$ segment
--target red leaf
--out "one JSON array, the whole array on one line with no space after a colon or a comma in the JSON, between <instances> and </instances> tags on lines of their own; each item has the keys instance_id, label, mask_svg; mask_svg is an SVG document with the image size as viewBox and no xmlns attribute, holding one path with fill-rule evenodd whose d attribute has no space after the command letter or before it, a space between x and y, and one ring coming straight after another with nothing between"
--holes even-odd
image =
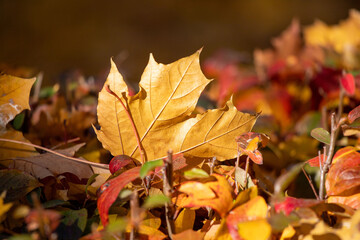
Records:
<instances>
[{"instance_id":1,"label":"red leaf","mask_svg":"<svg viewBox=\"0 0 360 240\"><path fill-rule=\"evenodd\" d=\"M108 212L112 204L114 203L118 196L121 190L129 183L139 177L140 169L142 167L136 167L122 173L122 174L108 181L102 185L101 184L100 191L100 195L97 202L97 205L102 223L105 227L108 223Z\"/></svg>"},{"instance_id":2,"label":"red leaf","mask_svg":"<svg viewBox=\"0 0 360 240\"><path fill-rule=\"evenodd\" d=\"M350 112L348 115L348 120L350 123L350 124L354 122L356 119L360 117L360 105L358 106L351 111Z\"/></svg>"},{"instance_id":3,"label":"red leaf","mask_svg":"<svg viewBox=\"0 0 360 240\"><path fill-rule=\"evenodd\" d=\"M315 157L307 161L308 164L313 167L320 167L319 160L319 156ZM321 161L321 165L323 165L325 161L324 156L324 154L321 154L320 157Z\"/></svg>"},{"instance_id":4,"label":"red leaf","mask_svg":"<svg viewBox=\"0 0 360 240\"><path fill-rule=\"evenodd\" d=\"M299 199L291 197L286 197L284 201L280 202L275 204L275 210L278 214L281 210L282 211L286 214L284 215L289 215L294 209L304 207L310 207L317 204L321 202L322 201L311 199Z\"/></svg>"},{"instance_id":5,"label":"red leaf","mask_svg":"<svg viewBox=\"0 0 360 240\"><path fill-rule=\"evenodd\" d=\"M350 95L354 95L356 86L355 87L355 83L354 76L351 74L350 73L343 75L341 78L341 82L342 86L346 92L346 93Z\"/></svg>"},{"instance_id":6,"label":"red leaf","mask_svg":"<svg viewBox=\"0 0 360 240\"><path fill-rule=\"evenodd\" d=\"M126 155L118 155L114 157L113 157L109 164L109 169L112 174L113 174L122 168L135 161L137 161Z\"/></svg>"}]
</instances>

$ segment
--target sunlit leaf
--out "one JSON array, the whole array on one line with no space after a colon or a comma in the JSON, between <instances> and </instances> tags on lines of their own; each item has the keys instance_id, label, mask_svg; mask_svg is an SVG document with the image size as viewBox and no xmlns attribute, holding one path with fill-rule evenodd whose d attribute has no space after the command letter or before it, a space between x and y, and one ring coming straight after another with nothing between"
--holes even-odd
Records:
<instances>
[{"instance_id":1,"label":"sunlit leaf","mask_svg":"<svg viewBox=\"0 0 360 240\"><path fill-rule=\"evenodd\" d=\"M29 97L31 88L34 82L35 82L35 78L29 79L25 79L12 76L8 75L0 75L0 86L1 84L0 93L0 131L6 128L7 123L14 119L17 114L26 109L30 109L29 102Z\"/></svg>"},{"instance_id":2,"label":"sunlit leaf","mask_svg":"<svg viewBox=\"0 0 360 240\"><path fill-rule=\"evenodd\" d=\"M179 191L187 194L187 196L182 203L182 207L210 207L217 211L222 217L226 215L232 204L232 190L227 180L223 176L216 174L213 175L216 179L216 181L211 181L204 183L193 181L189 181L181 184Z\"/></svg>"},{"instance_id":3,"label":"sunlit leaf","mask_svg":"<svg viewBox=\"0 0 360 240\"><path fill-rule=\"evenodd\" d=\"M186 230L194 229L193 228L193 227L195 220L196 215L195 211L187 208L184 208L180 213L176 219L175 222L175 231L176 233L180 233Z\"/></svg>"},{"instance_id":4,"label":"sunlit leaf","mask_svg":"<svg viewBox=\"0 0 360 240\"><path fill-rule=\"evenodd\" d=\"M271 230L270 226L265 219L267 215L267 205L265 201L262 197L258 196L232 210L226 218L226 223L228 230L231 235L233 239L266 239L270 236ZM261 225L264 231L259 232L255 225ZM256 223L252 221L260 221Z\"/></svg>"},{"instance_id":5,"label":"sunlit leaf","mask_svg":"<svg viewBox=\"0 0 360 240\"><path fill-rule=\"evenodd\" d=\"M127 87L113 62L111 70L105 85L109 85L110 89L119 96L129 110L140 138L141 144L148 160L163 158L169 149L173 150L174 154L181 153L185 155L203 158L211 158L215 155L219 161L236 157L237 151L235 137L250 130L255 122L257 116L242 113L237 110L231 101L227 102L226 106L220 109L210 110L203 114L192 115L201 92L210 81L202 74L199 63L200 50L194 54L171 64L165 65L157 63L152 56L142 76L140 83L140 92L134 96L127 96ZM106 149L110 150L113 155L125 154L136 159L140 159L140 154L131 123L119 100L107 92L105 86L99 94L98 119L101 129L96 131L98 138Z\"/></svg>"},{"instance_id":6,"label":"sunlit leaf","mask_svg":"<svg viewBox=\"0 0 360 240\"><path fill-rule=\"evenodd\" d=\"M191 230L193 229L190 229L183 231L177 234L173 235L173 240L181 240L185 239L190 240L203 240L205 233L203 232L197 231Z\"/></svg>"}]
</instances>

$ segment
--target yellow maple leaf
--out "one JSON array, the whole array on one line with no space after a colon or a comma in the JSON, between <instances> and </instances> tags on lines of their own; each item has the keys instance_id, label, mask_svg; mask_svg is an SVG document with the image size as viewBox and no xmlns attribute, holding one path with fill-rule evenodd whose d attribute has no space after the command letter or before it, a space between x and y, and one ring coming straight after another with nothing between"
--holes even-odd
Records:
<instances>
[{"instance_id":1,"label":"yellow maple leaf","mask_svg":"<svg viewBox=\"0 0 360 240\"><path fill-rule=\"evenodd\" d=\"M194 54L167 65L160 64L155 61L152 55L139 83L140 91L134 96L129 96L127 87L121 75L112 61L109 75L102 90L99 94L98 113L98 119L101 129L96 131L98 139L102 142L103 146L114 155L124 154L139 159L140 153L130 120L119 100L106 90L106 85L120 98L130 113L138 134L147 160L153 160L166 156L167 150L172 149L174 153L182 153L186 156L205 158L216 156L218 160L224 160L236 157L237 153L237 147L235 137L251 130L256 120L257 116L239 112L230 100L222 109L209 110L203 114L193 115L200 94L210 81L203 74L200 69L199 58L200 50Z\"/></svg>"},{"instance_id":2,"label":"yellow maple leaf","mask_svg":"<svg viewBox=\"0 0 360 240\"><path fill-rule=\"evenodd\" d=\"M29 97L30 91L32 86L35 81L35 78L29 79L20 78L3 74L5 75L0 75L0 131L4 130L8 122L9 122L19 113L25 109L30 109L29 102Z\"/></svg>"}]
</instances>

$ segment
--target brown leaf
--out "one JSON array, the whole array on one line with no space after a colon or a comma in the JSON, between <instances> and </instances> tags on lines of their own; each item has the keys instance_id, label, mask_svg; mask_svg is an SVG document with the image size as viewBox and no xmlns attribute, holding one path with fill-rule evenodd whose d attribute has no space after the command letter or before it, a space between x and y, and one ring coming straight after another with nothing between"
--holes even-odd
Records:
<instances>
[{"instance_id":1,"label":"brown leaf","mask_svg":"<svg viewBox=\"0 0 360 240\"><path fill-rule=\"evenodd\" d=\"M27 157L31 156L38 155L38 152L36 152L35 148L28 146L2 141L0 141L0 164L6 166L4 167L8 167L9 162L7 163L6 164L4 160L8 160L15 157ZM23 136L22 132L18 131L15 130L11 128L7 128L0 132L0 138L15 140L29 143L29 141Z\"/></svg>"},{"instance_id":2,"label":"brown leaf","mask_svg":"<svg viewBox=\"0 0 360 240\"><path fill-rule=\"evenodd\" d=\"M360 106L357 106L357 107L350 111L348 115L348 120L350 123L350 124L354 122L354 121L360 117Z\"/></svg>"},{"instance_id":3,"label":"brown leaf","mask_svg":"<svg viewBox=\"0 0 360 240\"><path fill-rule=\"evenodd\" d=\"M6 128L7 123L11 121L16 115L25 109L30 109L29 103L29 99L30 91L32 86L35 81L35 78L29 79L20 78L8 75L0 75L0 131Z\"/></svg>"},{"instance_id":4,"label":"brown leaf","mask_svg":"<svg viewBox=\"0 0 360 240\"><path fill-rule=\"evenodd\" d=\"M184 153L185 157L190 156L205 158L216 156L219 161L236 157L237 151L235 136L250 131L257 117L239 112L230 100L226 106L220 109L210 110L203 114L192 115L201 92L210 81L202 74L199 63L199 57L200 51L190 56L167 65L159 64L151 57L140 82L140 92L133 97L128 96L126 84L113 63L110 73L105 85L109 85L110 89L120 97L130 112L140 138L141 144L149 161L165 157L168 149L172 149L174 153ZM120 103L115 97L108 93L105 86L99 94L98 117L101 129L96 131L98 138L102 143L114 156L124 154L139 159L140 155L135 136L129 119Z\"/></svg>"},{"instance_id":5,"label":"brown leaf","mask_svg":"<svg viewBox=\"0 0 360 240\"><path fill-rule=\"evenodd\" d=\"M50 153L45 153L33 156L27 157L18 157L6 162L8 167L18 169L22 171L26 172L40 179L42 179L48 176L56 176L60 174L67 173L71 173L75 175L80 179L86 179L91 177L94 173L91 166L68 160ZM73 146L66 149L58 150L56 151L67 156L73 156L78 149L85 144L78 144ZM4 161L0 161L0 163L4 165Z\"/></svg>"},{"instance_id":6,"label":"brown leaf","mask_svg":"<svg viewBox=\"0 0 360 240\"><path fill-rule=\"evenodd\" d=\"M3 169L5 170L0 170L0 191L1 193L5 191L7 192L6 199L5 197L5 202L7 202L17 200L23 197L30 192L41 185L35 178L29 175L18 170L13 169L9 170L7 169Z\"/></svg>"}]
</instances>

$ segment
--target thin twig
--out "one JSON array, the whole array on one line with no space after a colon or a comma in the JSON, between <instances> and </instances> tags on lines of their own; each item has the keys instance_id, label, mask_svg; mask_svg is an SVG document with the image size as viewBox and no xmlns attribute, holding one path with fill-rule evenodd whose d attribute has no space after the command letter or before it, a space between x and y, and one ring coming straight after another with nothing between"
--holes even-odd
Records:
<instances>
[{"instance_id":1,"label":"thin twig","mask_svg":"<svg viewBox=\"0 0 360 240\"><path fill-rule=\"evenodd\" d=\"M53 154L64 158L69 160L83 164L92 165L90 166L98 167L104 169L109 169L109 168L108 164L104 164L91 162L86 160L76 158L67 156L58 152L52 150L35 144L25 142L9 139L0 138L0 141L7 142L9 142L24 145L34 147Z\"/></svg>"},{"instance_id":2,"label":"thin twig","mask_svg":"<svg viewBox=\"0 0 360 240\"><path fill-rule=\"evenodd\" d=\"M315 195L317 200L319 200L319 197L311 180L304 168L303 166L302 169L302 170L310 185L314 194Z\"/></svg>"},{"instance_id":3,"label":"thin twig","mask_svg":"<svg viewBox=\"0 0 360 240\"><path fill-rule=\"evenodd\" d=\"M165 215L168 233L170 239L173 239L173 236L175 228L174 220L173 216L174 216L173 206L171 198L172 198L173 184L173 154L172 150L170 150L169 149L167 159L166 157L164 161L163 174L163 189L164 195L168 197L171 201L165 205Z\"/></svg>"},{"instance_id":4,"label":"thin twig","mask_svg":"<svg viewBox=\"0 0 360 240\"><path fill-rule=\"evenodd\" d=\"M131 222L131 226L132 224L130 235L130 240L133 240L138 239L138 231L139 225L141 221L141 210L139 207L138 191L133 191L132 195L130 197L130 204Z\"/></svg>"},{"instance_id":5,"label":"thin twig","mask_svg":"<svg viewBox=\"0 0 360 240\"><path fill-rule=\"evenodd\" d=\"M80 140L80 137L75 138L71 139L66 142L59 143L59 144L51 148L53 150L65 145L71 143L75 142Z\"/></svg>"},{"instance_id":6,"label":"thin twig","mask_svg":"<svg viewBox=\"0 0 360 240\"><path fill-rule=\"evenodd\" d=\"M329 169L332 162L332 158L334 153L335 147L336 139L338 128L336 122L336 117L335 113L331 113L331 130L330 137L331 135L330 141L330 145L327 153L327 157L325 162L320 170L320 179L319 198L320 200L324 200L325 196L325 176Z\"/></svg>"},{"instance_id":7,"label":"thin twig","mask_svg":"<svg viewBox=\"0 0 360 240\"><path fill-rule=\"evenodd\" d=\"M105 88L107 92L116 97L121 104L127 115L130 121L136 138L138 147L139 149L142 163L145 163L145 159L144 152L142 148L140 138L137 131L135 124L130 113L124 104L121 99L116 93L111 90L109 85L105 85ZM124 154L124 151L123 152Z\"/></svg>"},{"instance_id":8,"label":"thin twig","mask_svg":"<svg viewBox=\"0 0 360 240\"><path fill-rule=\"evenodd\" d=\"M244 188L247 189L248 182L248 178L249 164L250 160L249 156L247 156L245 170L245 181Z\"/></svg>"}]
</instances>

